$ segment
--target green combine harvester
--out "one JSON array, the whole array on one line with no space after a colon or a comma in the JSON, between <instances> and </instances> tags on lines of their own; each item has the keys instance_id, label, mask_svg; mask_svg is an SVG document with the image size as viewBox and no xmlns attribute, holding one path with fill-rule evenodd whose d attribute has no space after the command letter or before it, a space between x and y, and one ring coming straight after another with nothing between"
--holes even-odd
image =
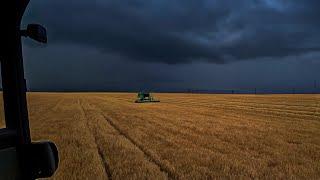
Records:
<instances>
[{"instance_id":1,"label":"green combine harvester","mask_svg":"<svg viewBox=\"0 0 320 180\"><path fill-rule=\"evenodd\" d=\"M156 102L161 102L158 100L154 99L152 95L150 94L152 93L146 92L139 92L137 97L137 101L136 99L135 103L141 103Z\"/></svg>"}]
</instances>

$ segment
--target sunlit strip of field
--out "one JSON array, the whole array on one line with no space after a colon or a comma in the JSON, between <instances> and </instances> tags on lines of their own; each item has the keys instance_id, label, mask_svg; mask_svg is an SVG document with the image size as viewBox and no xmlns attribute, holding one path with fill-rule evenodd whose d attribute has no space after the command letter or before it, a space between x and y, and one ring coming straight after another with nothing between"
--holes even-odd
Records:
<instances>
[{"instance_id":1,"label":"sunlit strip of field","mask_svg":"<svg viewBox=\"0 0 320 180\"><path fill-rule=\"evenodd\" d=\"M35 140L48 139L55 141L58 146L61 160L60 168L54 178L61 179L124 179L128 178L139 179L145 178L154 179L189 179L220 178L247 178L286 179L291 178L320 179L320 95L217 95L183 94L154 94L162 102L151 104L133 104L136 94L122 93L56 93L31 93L29 97L29 108L31 120L32 135Z\"/></svg>"}]
</instances>

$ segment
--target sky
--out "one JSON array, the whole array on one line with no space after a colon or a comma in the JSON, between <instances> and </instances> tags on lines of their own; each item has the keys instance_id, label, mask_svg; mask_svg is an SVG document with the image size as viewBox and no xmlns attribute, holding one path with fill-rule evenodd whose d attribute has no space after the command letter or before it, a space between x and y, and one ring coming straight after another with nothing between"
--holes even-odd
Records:
<instances>
[{"instance_id":1,"label":"sky","mask_svg":"<svg viewBox=\"0 0 320 180\"><path fill-rule=\"evenodd\" d=\"M214 90L221 89L250 89L254 88L273 89L313 88L315 79L320 82L320 21L319 0L294 1L290 0L166 0L123 0L119 1L109 0L31 0L23 21L24 28L28 23L38 23L43 25L47 28L48 38L48 45L43 45L27 39L23 40L23 49L25 61L25 71L29 88L35 90L149 90L155 91L198 89Z\"/></svg>"}]
</instances>

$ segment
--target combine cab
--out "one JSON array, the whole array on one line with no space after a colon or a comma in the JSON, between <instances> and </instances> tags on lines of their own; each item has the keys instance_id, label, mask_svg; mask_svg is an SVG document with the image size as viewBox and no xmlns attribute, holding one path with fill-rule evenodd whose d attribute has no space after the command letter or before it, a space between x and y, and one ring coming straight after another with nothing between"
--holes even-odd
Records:
<instances>
[{"instance_id":1,"label":"combine cab","mask_svg":"<svg viewBox=\"0 0 320 180\"><path fill-rule=\"evenodd\" d=\"M36 41L43 43L47 43L46 29L40 25L36 24L29 24L26 29L21 29L21 20L30 0L1 0L0 7L0 19L1 25L0 32L1 36L0 51L1 74L0 77L3 89L3 94L2 92L5 117L5 128L0 128L0 180L13 179L25 179L30 180L34 179L51 177L57 169L59 161L57 148L54 143L47 141L33 142L30 133L26 93L27 89L24 74L21 36L30 38ZM39 127L45 129L50 129L50 127Z\"/></svg>"},{"instance_id":2,"label":"combine cab","mask_svg":"<svg viewBox=\"0 0 320 180\"><path fill-rule=\"evenodd\" d=\"M159 100L155 100L150 93L143 92L139 92L137 97L137 101L136 99L135 103L140 103L155 102L160 102Z\"/></svg>"}]
</instances>

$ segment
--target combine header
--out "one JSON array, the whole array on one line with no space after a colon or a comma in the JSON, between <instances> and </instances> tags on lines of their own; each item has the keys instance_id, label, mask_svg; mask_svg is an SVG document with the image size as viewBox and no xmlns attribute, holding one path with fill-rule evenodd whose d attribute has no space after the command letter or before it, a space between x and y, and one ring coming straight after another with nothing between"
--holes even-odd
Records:
<instances>
[{"instance_id":1,"label":"combine header","mask_svg":"<svg viewBox=\"0 0 320 180\"><path fill-rule=\"evenodd\" d=\"M136 99L135 103L140 103L155 102L160 102L159 100L155 100L152 95L148 92L139 92L137 97L137 101Z\"/></svg>"}]
</instances>

